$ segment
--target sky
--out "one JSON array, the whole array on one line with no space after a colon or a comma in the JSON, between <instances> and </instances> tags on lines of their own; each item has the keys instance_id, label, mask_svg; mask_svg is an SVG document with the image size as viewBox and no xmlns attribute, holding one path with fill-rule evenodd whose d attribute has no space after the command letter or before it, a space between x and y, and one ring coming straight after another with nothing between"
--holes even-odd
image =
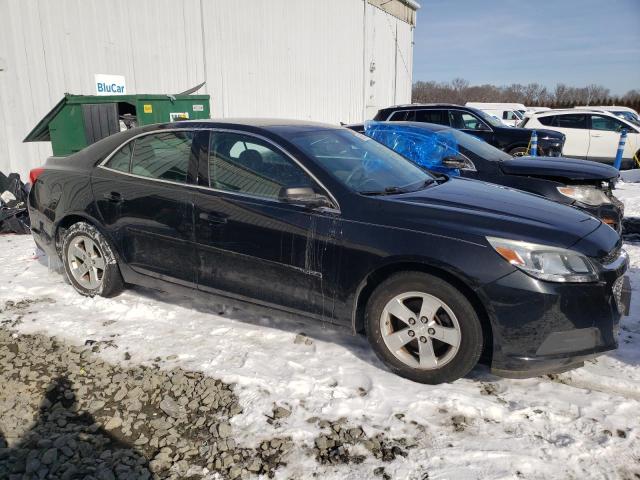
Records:
<instances>
[{"instance_id":1,"label":"sky","mask_svg":"<svg viewBox=\"0 0 640 480\"><path fill-rule=\"evenodd\" d=\"M640 89L640 0L418 0L421 5L414 34L414 81L449 81L457 77L467 79L472 84L488 83L498 85L537 82L552 88L559 82L574 86L583 86L595 83L609 88L614 95L624 94L631 89Z\"/></svg>"}]
</instances>

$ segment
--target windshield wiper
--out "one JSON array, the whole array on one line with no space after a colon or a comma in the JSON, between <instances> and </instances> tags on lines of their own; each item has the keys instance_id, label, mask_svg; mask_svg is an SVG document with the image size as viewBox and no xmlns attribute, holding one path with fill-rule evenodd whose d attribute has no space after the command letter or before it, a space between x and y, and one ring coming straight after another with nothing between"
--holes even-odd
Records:
<instances>
[{"instance_id":1,"label":"windshield wiper","mask_svg":"<svg viewBox=\"0 0 640 480\"><path fill-rule=\"evenodd\" d=\"M423 182L415 189L408 189L407 187L414 184L407 185L403 187L393 186L389 186L384 188L384 190L366 191L360 191L359 193L363 195L368 195L372 196L377 195L388 195L406 193L419 190L435 183L435 182L441 178L428 178Z\"/></svg>"},{"instance_id":2,"label":"windshield wiper","mask_svg":"<svg viewBox=\"0 0 640 480\"><path fill-rule=\"evenodd\" d=\"M388 195L392 194L405 193L405 191L403 188L395 186L388 186L390 187L385 187L384 190L362 191L359 192L360 194L365 195Z\"/></svg>"}]
</instances>

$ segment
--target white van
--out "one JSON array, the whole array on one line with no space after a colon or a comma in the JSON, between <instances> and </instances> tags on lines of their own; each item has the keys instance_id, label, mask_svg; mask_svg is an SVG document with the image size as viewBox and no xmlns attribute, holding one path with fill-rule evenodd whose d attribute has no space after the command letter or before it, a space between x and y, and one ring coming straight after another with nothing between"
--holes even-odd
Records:
<instances>
[{"instance_id":1,"label":"white van","mask_svg":"<svg viewBox=\"0 0 640 480\"><path fill-rule=\"evenodd\" d=\"M481 110L501 120L505 125L512 126L516 126L524 119L524 114L527 109L523 104L517 103L499 103L477 102L467 102L465 106Z\"/></svg>"}]
</instances>

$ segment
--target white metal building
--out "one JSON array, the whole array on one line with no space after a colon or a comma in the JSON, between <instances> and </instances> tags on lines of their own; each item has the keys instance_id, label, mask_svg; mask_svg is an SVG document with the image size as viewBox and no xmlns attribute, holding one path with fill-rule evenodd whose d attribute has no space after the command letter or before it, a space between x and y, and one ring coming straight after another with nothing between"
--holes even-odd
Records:
<instances>
[{"instance_id":1,"label":"white metal building","mask_svg":"<svg viewBox=\"0 0 640 480\"><path fill-rule=\"evenodd\" d=\"M418 3L411 0L127 0L0 0L0 171L7 173L16 171L24 176L51 154L49 143L22 144L24 137L66 92L77 94L96 94L95 74L123 75L126 82L126 93L179 93L206 80L206 84L198 93L210 93L212 117L275 117L318 120L332 123L361 121L372 116L378 108L410 101L412 78L412 41Z\"/></svg>"}]
</instances>

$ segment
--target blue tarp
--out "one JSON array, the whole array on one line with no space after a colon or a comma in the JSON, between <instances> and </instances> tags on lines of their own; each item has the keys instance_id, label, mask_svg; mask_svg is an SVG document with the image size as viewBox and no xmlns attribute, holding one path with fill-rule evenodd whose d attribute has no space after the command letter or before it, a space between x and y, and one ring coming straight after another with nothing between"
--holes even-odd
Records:
<instances>
[{"instance_id":1,"label":"blue tarp","mask_svg":"<svg viewBox=\"0 0 640 480\"><path fill-rule=\"evenodd\" d=\"M365 126L365 135L379 142L420 166L434 171L456 176L460 175L460 171L442 166L442 158L459 155L458 142L447 130L434 132L419 127L403 124L396 124L389 122L366 121Z\"/></svg>"}]
</instances>

